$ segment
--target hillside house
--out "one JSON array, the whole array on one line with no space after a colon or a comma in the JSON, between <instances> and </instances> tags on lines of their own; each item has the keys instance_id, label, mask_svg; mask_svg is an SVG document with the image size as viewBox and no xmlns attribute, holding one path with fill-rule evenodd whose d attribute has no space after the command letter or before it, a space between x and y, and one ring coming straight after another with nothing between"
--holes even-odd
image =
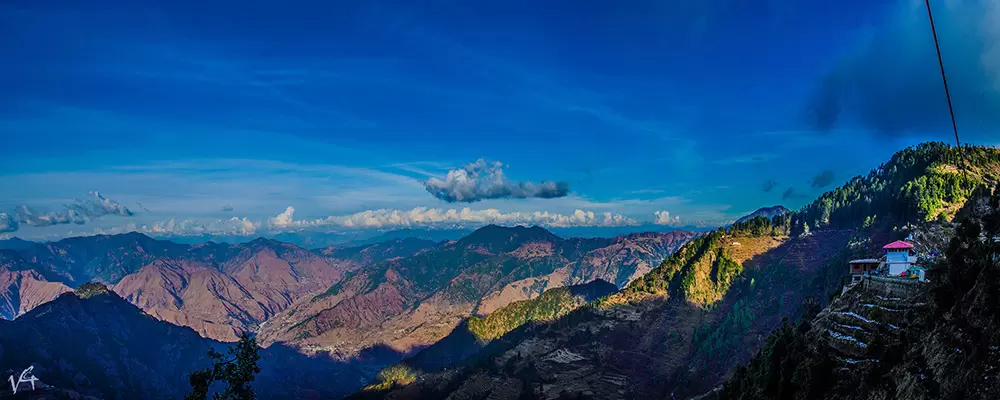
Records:
<instances>
[{"instance_id":1,"label":"hillside house","mask_svg":"<svg viewBox=\"0 0 1000 400\"><path fill-rule=\"evenodd\" d=\"M916 257L912 253L914 247L911 243L904 241L896 241L883 246L885 253L885 263L888 269L888 276L900 276L906 274L916 261Z\"/></svg>"},{"instance_id":2,"label":"hillside house","mask_svg":"<svg viewBox=\"0 0 1000 400\"><path fill-rule=\"evenodd\" d=\"M876 259L858 259L849 261L851 278L851 283L855 283L862 280L863 276L868 275L876 271L880 264L880 260Z\"/></svg>"},{"instance_id":3,"label":"hillside house","mask_svg":"<svg viewBox=\"0 0 1000 400\"><path fill-rule=\"evenodd\" d=\"M913 253L914 245L906 241L896 241L883 246L884 256L879 258L858 259L849 261L851 279L849 285L862 281L867 276L879 276L897 278L906 278L915 279L921 282L926 282L926 269L916 264L917 258Z\"/></svg>"}]
</instances>

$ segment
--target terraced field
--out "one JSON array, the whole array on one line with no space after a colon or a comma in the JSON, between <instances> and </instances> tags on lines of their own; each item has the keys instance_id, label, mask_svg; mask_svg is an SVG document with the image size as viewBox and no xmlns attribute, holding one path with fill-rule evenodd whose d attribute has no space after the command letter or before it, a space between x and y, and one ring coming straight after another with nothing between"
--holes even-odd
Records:
<instances>
[{"instance_id":1,"label":"terraced field","mask_svg":"<svg viewBox=\"0 0 1000 400\"><path fill-rule=\"evenodd\" d=\"M886 281L865 281L855 285L813 320L813 332L817 340L822 341L835 351L836 358L841 364L841 369L850 369L864 367L879 361L873 353L873 348L900 341L900 326L905 325L911 313L921 312L922 300L929 285L914 282L896 283Z\"/></svg>"}]
</instances>

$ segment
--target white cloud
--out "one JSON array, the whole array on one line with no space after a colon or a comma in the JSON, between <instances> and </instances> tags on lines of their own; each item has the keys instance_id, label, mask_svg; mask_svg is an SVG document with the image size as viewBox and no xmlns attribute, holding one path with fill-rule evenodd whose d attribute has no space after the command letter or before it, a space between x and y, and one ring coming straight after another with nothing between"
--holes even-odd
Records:
<instances>
[{"instance_id":1,"label":"white cloud","mask_svg":"<svg viewBox=\"0 0 1000 400\"><path fill-rule=\"evenodd\" d=\"M228 219L208 220L185 219L181 220L171 219L146 225L129 224L117 227L107 228L98 228L93 231L94 234L113 234L129 232L139 232L154 235L176 235L180 236L209 235L234 235L247 236L255 234L260 227L260 223L252 221L245 217L241 218L233 217Z\"/></svg>"},{"instance_id":2,"label":"white cloud","mask_svg":"<svg viewBox=\"0 0 1000 400\"><path fill-rule=\"evenodd\" d=\"M76 207L83 208L95 216L108 215L114 215L131 216L135 214L125 206L114 200L105 197L99 192L95 191L91 191L87 194L91 197L86 201L80 202L84 204L77 204Z\"/></svg>"},{"instance_id":3,"label":"white cloud","mask_svg":"<svg viewBox=\"0 0 1000 400\"><path fill-rule=\"evenodd\" d=\"M273 226L279 228L283 228L291 226L293 223L293 215L295 211L294 207L288 206L283 212L274 217L269 219L269 223Z\"/></svg>"},{"instance_id":4,"label":"white cloud","mask_svg":"<svg viewBox=\"0 0 1000 400\"><path fill-rule=\"evenodd\" d=\"M410 210L386 209L368 210L344 216L335 216L309 221L295 221L288 225L301 227L310 226L336 226L346 228L359 228L436 227L463 226L474 226L491 224L512 225L537 225L549 227L602 226L621 226L638 225L637 220L609 212L598 214L592 211L576 210L568 215L553 213L546 211L522 212L513 212L505 213L495 208L476 210L470 208L447 209L418 207Z\"/></svg>"},{"instance_id":5,"label":"white cloud","mask_svg":"<svg viewBox=\"0 0 1000 400\"><path fill-rule=\"evenodd\" d=\"M94 229L93 234L114 234L134 231L154 235L175 235L182 236L205 235L238 235L247 236L260 234L264 235L293 230L323 230L340 231L372 229L425 228L473 228L490 224L507 225L537 225L547 227L615 227L640 225L638 220L610 212L596 213L592 211L577 210L569 214L552 213L547 211L519 212L502 212L495 208L475 210L470 208L448 209L418 207L410 210L386 209L368 210L352 214L309 220L294 220L294 207L289 206L281 213L262 222L249 219L245 217L213 220L183 219L171 219L150 224L131 224L115 227Z\"/></svg>"},{"instance_id":6,"label":"white cloud","mask_svg":"<svg viewBox=\"0 0 1000 400\"><path fill-rule=\"evenodd\" d=\"M255 233L260 224L249 220L246 217L242 218L233 217L229 219L223 219L205 222L194 220L186 220L176 221L172 219L166 222L154 224L147 232L153 233L189 234L218 234L251 235Z\"/></svg>"},{"instance_id":7,"label":"white cloud","mask_svg":"<svg viewBox=\"0 0 1000 400\"><path fill-rule=\"evenodd\" d=\"M10 214L0 212L0 233L9 232L14 232L18 230L18 224L14 218Z\"/></svg>"},{"instance_id":8,"label":"white cloud","mask_svg":"<svg viewBox=\"0 0 1000 400\"><path fill-rule=\"evenodd\" d=\"M560 213L545 211L519 211L503 212L496 208L479 209L465 208L437 208L417 207L409 210L393 209L377 209L308 220L294 220L295 207L290 206L273 217L260 220L234 217L226 219L169 219L154 223L138 224L132 223L118 227L96 228L87 234L114 234L134 231L157 236L235 235L242 236L260 235L265 236L281 232L302 230L341 232L371 229L423 228L430 229L475 228L491 224L510 226L519 225L536 225L548 228L639 226L646 223L673 226L681 226L681 219L665 210L653 211L653 221L642 220L607 211L599 212L578 209L570 213ZM706 227L719 226L717 211L695 211L684 222L684 226Z\"/></svg>"},{"instance_id":9,"label":"white cloud","mask_svg":"<svg viewBox=\"0 0 1000 400\"><path fill-rule=\"evenodd\" d=\"M669 211L663 210L659 210L654 212L654 223L660 225L676 225L680 224L680 218L677 216L671 216Z\"/></svg>"}]
</instances>

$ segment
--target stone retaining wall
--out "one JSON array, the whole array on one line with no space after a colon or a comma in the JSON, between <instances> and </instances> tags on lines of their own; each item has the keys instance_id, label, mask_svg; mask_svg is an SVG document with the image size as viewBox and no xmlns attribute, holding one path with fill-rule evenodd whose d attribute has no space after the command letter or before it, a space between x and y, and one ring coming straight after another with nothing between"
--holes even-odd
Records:
<instances>
[{"instance_id":1,"label":"stone retaining wall","mask_svg":"<svg viewBox=\"0 0 1000 400\"><path fill-rule=\"evenodd\" d=\"M869 276L864 278L860 284L866 292L878 294L887 297L893 297L912 298L929 289L929 284L912 279L901 279L873 276Z\"/></svg>"}]
</instances>

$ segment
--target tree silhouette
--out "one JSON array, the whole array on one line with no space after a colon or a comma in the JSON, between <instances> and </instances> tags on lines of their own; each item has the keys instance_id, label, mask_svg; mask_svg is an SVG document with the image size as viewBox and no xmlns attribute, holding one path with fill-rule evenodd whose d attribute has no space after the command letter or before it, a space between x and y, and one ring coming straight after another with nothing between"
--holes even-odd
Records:
<instances>
[{"instance_id":1,"label":"tree silhouette","mask_svg":"<svg viewBox=\"0 0 1000 400\"><path fill-rule=\"evenodd\" d=\"M256 374L260 372L258 348L255 337L247 330L239 334L239 340L236 345L228 350L228 359L224 359L224 355L210 348L208 354L213 360L213 367L192 372L189 376L191 391L185 396L185 400L206 400L211 384L216 381L226 381L226 388L222 392L214 394L213 400L255 400L256 396L251 386Z\"/></svg>"}]
</instances>

